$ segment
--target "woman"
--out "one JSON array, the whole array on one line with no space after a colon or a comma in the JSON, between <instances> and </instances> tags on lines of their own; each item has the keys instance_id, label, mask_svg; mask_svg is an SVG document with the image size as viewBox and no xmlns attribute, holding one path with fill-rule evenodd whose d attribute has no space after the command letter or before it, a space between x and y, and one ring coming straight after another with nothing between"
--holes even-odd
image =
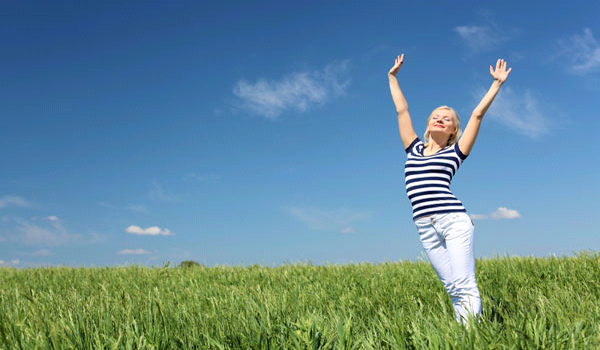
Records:
<instances>
[{"instance_id":1,"label":"woman","mask_svg":"<svg viewBox=\"0 0 600 350\"><path fill-rule=\"evenodd\" d=\"M421 242L432 265L450 297L453 305L457 321L464 322L481 313L481 302L475 276L475 262L473 244L474 227L462 204L450 191L450 183L454 174L470 153L475 141L484 115L511 71L503 59L497 61L495 69L490 66L490 73L494 80L489 90L474 110L461 137L460 120L454 109L444 106L436 108L429 117L423 142L419 139L414 130L406 101L396 79L396 75L402 65L404 58L403 54L395 59L395 63L388 74L390 89L398 116L399 129L403 145L407 153L407 160L405 166L405 177L407 194L413 209L413 219L419 232Z\"/></svg>"}]
</instances>

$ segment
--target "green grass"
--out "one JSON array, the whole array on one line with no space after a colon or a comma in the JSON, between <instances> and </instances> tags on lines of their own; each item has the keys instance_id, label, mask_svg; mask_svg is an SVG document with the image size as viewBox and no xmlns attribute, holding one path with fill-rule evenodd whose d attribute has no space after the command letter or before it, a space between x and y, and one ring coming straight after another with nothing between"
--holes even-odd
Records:
<instances>
[{"instance_id":1,"label":"green grass","mask_svg":"<svg viewBox=\"0 0 600 350\"><path fill-rule=\"evenodd\" d=\"M600 253L583 253L573 257L547 258L497 258L477 261L477 274L482 298L483 314L480 321L466 328L455 322L451 304L432 268L427 262L315 266L304 264L275 267L206 267L202 266L150 268L145 267L0 269L0 349L595 349L600 348Z\"/></svg>"}]
</instances>

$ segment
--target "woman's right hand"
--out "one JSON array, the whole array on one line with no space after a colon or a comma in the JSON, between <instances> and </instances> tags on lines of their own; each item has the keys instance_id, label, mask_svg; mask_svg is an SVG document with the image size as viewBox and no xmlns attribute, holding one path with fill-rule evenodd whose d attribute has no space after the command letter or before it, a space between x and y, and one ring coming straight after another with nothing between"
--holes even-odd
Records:
<instances>
[{"instance_id":1,"label":"woman's right hand","mask_svg":"<svg viewBox=\"0 0 600 350\"><path fill-rule=\"evenodd\" d=\"M391 68L388 74L389 75L395 76L398 72L403 62L404 58L404 54L402 54L396 58L394 66Z\"/></svg>"}]
</instances>

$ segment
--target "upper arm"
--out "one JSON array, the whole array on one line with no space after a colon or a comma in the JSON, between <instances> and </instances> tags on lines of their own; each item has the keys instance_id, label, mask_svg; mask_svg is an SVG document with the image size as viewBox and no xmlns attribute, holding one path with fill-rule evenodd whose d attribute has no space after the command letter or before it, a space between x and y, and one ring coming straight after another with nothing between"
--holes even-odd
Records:
<instances>
[{"instance_id":1,"label":"upper arm","mask_svg":"<svg viewBox=\"0 0 600 350\"><path fill-rule=\"evenodd\" d=\"M470 119L461 137L458 142L459 147L461 152L465 155L469 155L475 142L482 122L482 118L477 116L478 115L473 114Z\"/></svg>"},{"instance_id":2,"label":"upper arm","mask_svg":"<svg viewBox=\"0 0 600 350\"><path fill-rule=\"evenodd\" d=\"M398 122L400 134L405 151L417 137L408 111L405 111L398 113Z\"/></svg>"}]
</instances>

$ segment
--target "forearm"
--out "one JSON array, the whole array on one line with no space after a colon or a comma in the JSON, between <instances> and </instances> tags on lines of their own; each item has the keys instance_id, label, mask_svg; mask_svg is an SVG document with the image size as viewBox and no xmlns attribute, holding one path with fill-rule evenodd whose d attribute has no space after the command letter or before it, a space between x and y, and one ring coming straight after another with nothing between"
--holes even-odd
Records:
<instances>
[{"instance_id":1,"label":"forearm","mask_svg":"<svg viewBox=\"0 0 600 350\"><path fill-rule=\"evenodd\" d=\"M495 98L499 91L502 85L503 84L495 79L488 91L474 110L471 117L476 117L480 119L483 117Z\"/></svg>"},{"instance_id":2,"label":"forearm","mask_svg":"<svg viewBox=\"0 0 600 350\"><path fill-rule=\"evenodd\" d=\"M396 109L397 113L402 113L408 111L408 105L406 100L399 86L397 78L393 74L388 74L390 90Z\"/></svg>"},{"instance_id":3,"label":"forearm","mask_svg":"<svg viewBox=\"0 0 600 350\"><path fill-rule=\"evenodd\" d=\"M502 59L498 59L495 71L490 64L490 73L494 80L490 88L474 110L461 137L458 142L458 145L463 154L468 155L471 151L477 137L481 124L483 116L491 105L501 87L506 80L512 68L506 69L507 67L506 61Z\"/></svg>"},{"instance_id":4,"label":"forearm","mask_svg":"<svg viewBox=\"0 0 600 350\"><path fill-rule=\"evenodd\" d=\"M411 142L417 137L414 130L408 109L408 105L396 78L393 74L389 74L388 77L392 96L398 116L398 123L400 134L403 144L404 149L410 146Z\"/></svg>"}]
</instances>

